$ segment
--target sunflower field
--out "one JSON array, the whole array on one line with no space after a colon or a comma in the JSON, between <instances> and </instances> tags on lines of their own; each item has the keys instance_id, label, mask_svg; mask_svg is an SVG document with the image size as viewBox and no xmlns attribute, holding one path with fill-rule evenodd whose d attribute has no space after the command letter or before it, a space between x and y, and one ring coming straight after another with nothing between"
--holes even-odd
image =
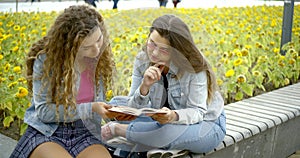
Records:
<instances>
[{"instance_id":1,"label":"sunflower field","mask_svg":"<svg viewBox=\"0 0 300 158\"><path fill-rule=\"evenodd\" d=\"M243 7L220 8L200 9L170 9L166 8L150 9L122 10L98 10L104 16L107 29L109 30L117 71L113 88L106 93L108 99L116 95L127 95L129 91L131 82L131 73L135 56L141 49L146 41L151 23L154 18L167 13L175 14L184 20L188 25L198 47L210 62L217 76L217 80L224 97L226 104L244 99L255 95L291 84L299 82L300 66L300 6L295 4L292 34L292 41L283 47L286 54L284 56L280 54L280 50L283 10L283 6L265 6ZM25 64L24 59L32 44L46 34L59 12L20 12L16 13L4 12L0 12L0 116L3 126L9 128L12 122L17 121L20 128L20 136L25 131L26 125L22 123L25 111L30 105L30 98L28 93L25 75Z\"/></svg>"}]
</instances>

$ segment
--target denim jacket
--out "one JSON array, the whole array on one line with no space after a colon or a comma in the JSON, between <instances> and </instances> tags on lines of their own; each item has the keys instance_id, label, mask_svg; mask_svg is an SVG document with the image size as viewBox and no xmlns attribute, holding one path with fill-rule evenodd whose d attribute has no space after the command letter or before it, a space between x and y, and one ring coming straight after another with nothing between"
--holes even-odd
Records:
<instances>
[{"instance_id":1,"label":"denim jacket","mask_svg":"<svg viewBox=\"0 0 300 158\"><path fill-rule=\"evenodd\" d=\"M55 132L58 127L58 122L73 122L80 119L83 120L86 126L94 126L90 128L96 129L96 124L100 125L101 119L99 115L92 111L91 102L78 104L76 106L76 110L69 109L69 113L73 114L73 116L64 118L64 111L63 106L59 106L58 112L59 120L57 120L56 105L54 104L48 104L46 103L48 92L48 87L43 87L42 91L40 86L44 83L34 78L40 78L44 72L43 71L43 64L46 58L46 54L40 54L34 62L33 71L33 96L31 101L31 105L26 111L25 115L24 122L33 127L42 133L47 136L51 136ZM99 95L95 97L94 101L104 101L104 97L103 86L102 82L100 82L100 86L98 94ZM76 87L78 91L80 81L80 76L79 79L76 83Z\"/></svg>"},{"instance_id":2,"label":"denim jacket","mask_svg":"<svg viewBox=\"0 0 300 158\"><path fill-rule=\"evenodd\" d=\"M159 81L153 84L150 89L148 94L144 96L140 94L140 85L143 79L144 72L149 66L149 62L142 59L137 58L134 64L134 68L132 76L132 83L129 96L130 96L128 105L133 107L140 108L145 107L160 108L164 105L165 99L164 95L168 95L168 102L172 110L175 110L179 117L179 120L171 123L178 124L194 124L204 120L210 120L212 121L217 119L223 110L224 106L224 102L222 97L220 93L216 92L210 105L207 105L207 100L208 94L207 87L207 79L206 72L204 71L197 73L193 73L185 72L181 78L177 80L174 76L178 73L178 68L174 64L170 64L169 72L167 73L168 87L168 91L165 90L162 77Z\"/></svg>"}]
</instances>

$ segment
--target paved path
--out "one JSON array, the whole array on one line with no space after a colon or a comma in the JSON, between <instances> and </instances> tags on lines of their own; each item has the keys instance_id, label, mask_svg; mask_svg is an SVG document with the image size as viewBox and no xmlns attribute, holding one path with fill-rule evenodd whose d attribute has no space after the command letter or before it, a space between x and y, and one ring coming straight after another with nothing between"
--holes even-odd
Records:
<instances>
[{"instance_id":1,"label":"paved path","mask_svg":"<svg viewBox=\"0 0 300 158\"><path fill-rule=\"evenodd\" d=\"M177 8L209 8L217 6L218 7L226 7L237 6L235 7L243 6L268 5L282 5L285 3L282 1L274 1L252 0L211 0L207 1L193 0L182 0L182 2L178 4ZM26 0L19 0L18 7L18 11L44 11L48 12L53 10L58 11L62 10L67 7L71 5L78 4L82 4L85 2L82 0L78 0L78 2L74 1L66 1L58 2L58 0L50 0L45 1L41 0L43 2L33 2L35 3L27 2L23 2ZM125 9L150 8L159 8L158 0L120 0L118 4L118 9L122 10ZM16 4L14 0L5 0L11 2L0 2L0 12L16 12ZM113 1L103 0L96 3L98 9L111 9L113 5ZM167 4L167 8L174 8L171 0ZM299 1L294 3L300 3Z\"/></svg>"},{"instance_id":2,"label":"paved path","mask_svg":"<svg viewBox=\"0 0 300 158\"><path fill-rule=\"evenodd\" d=\"M17 141L13 139L8 137L1 134L0 135L0 158L8 158L15 146L16 146L17 142Z\"/></svg>"}]
</instances>

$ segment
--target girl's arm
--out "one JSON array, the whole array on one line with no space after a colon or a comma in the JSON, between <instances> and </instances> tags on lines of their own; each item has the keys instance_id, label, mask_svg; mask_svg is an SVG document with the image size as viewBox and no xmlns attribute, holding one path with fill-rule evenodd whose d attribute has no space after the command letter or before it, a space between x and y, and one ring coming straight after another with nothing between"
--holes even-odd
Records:
<instances>
[{"instance_id":1,"label":"girl's arm","mask_svg":"<svg viewBox=\"0 0 300 158\"><path fill-rule=\"evenodd\" d=\"M129 96L130 98L128 102L128 105L132 107L138 108L150 106L149 102L150 100L149 93L146 95L145 96L140 93L140 86L142 82L143 78L143 74L149 64L149 62L143 62L142 60L136 59L134 63L131 86Z\"/></svg>"}]
</instances>

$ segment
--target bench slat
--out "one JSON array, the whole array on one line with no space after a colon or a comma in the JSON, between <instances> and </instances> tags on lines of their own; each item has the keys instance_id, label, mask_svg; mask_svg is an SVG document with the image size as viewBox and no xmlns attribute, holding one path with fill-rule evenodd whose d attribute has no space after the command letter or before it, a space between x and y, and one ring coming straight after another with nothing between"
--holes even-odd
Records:
<instances>
[{"instance_id":1,"label":"bench slat","mask_svg":"<svg viewBox=\"0 0 300 158\"><path fill-rule=\"evenodd\" d=\"M209 152L208 152L204 154L209 154L222 149L225 148L224 142L222 142L224 141L220 142L218 146L213 150ZM231 137L230 139L232 139Z\"/></svg>"},{"instance_id":2,"label":"bench slat","mask_svg":"<svg viewBox=\"0 0 300 158\"><path fill-rule=\"evenodd\" d=\"M271 91L274 92L280 91L278 92L285 91L290 91L298 93L297 92L299 93L300 89L300 84L298 83L284 87L283 87L279 89Z\"/></svg>"},{"instance_id":3,"label":"bench slat","mask_svg":"<svg viewBox=\"0 0 300 158\"><path fill-rule=\"evenodd\" d=\"M299 88L294 89L290 89L286 88L288 89L282 89L280 90L280 94L291 94L291 96L299 96L300 94L300 88L298 89Z\"/></svg>"},{"instance_id":4,"label":"bench slat","mask_svg":"<svg viewBox=\"0 0 300 158\"><path fill-rule=\"evenodd\" d=\"M246 128L233 125L229 124L226 124L226 129L228 129L238 132L242 134L243 138L244 139L248 138L252 136L250 129Z\"/></svg>"},{"instance_id":5,"label":"bench slat","mask_svg":"<svg viewBox=\"0 0 300 158\"><path fill-rule=\"evenodd\" d=\"M298 109L290 106L285 106L283 105L287 105L289 104L280 103L276 102L278 103L269 100L265 101L261 101L263 100L256 98L258 99L254 99L248 100L248 99L243 102L245 102L249 103L253 105L260 104L264 106L265 107L269 107L274 108L279 110L288 111L292 113L293 114L293 118L299 115L300 111L300 106Z\"/></svg>"},{"instance_id":6,"label":"bench slat","mask_svg":"<svg viewBox=\"0 0 300 158\"><path fill-rule=\"evenodd\" d=\"M266 110L271 112L278 113L285 115L287 117L289 118L287 119L291 119L295 117L295 114L292 112L288 110L284 109L279 109L275 107L277 106L273 105L265 105L267 104L257 102L256 104L245 102L244 101L239 103L242 105L244 105L248 107L252 107L257 109Z\"/></svg>"},{"instance_id":7,"label":"bench slat","mask_svg":"<svg viewBox=\"0 0 300 158\"><path fill-rule=\"evenodd\" d=\"M243 135L239 132L234 131L230 129L227 129L227 126L226 128L226 135L231 136L234 141L234 143L237 142L241 141L243 139ZM230 144L225 144L225 146L228 146L232 144ZM225 143L227 143L226 141Z\"/></svg>"},{"instance_id":8,"label":"bench slat","mask_svg":"<svg viewBox=\"0 0 300 158\"><path fill-rule=\"evenodd\" d=\"M248 114L246 115L256 116L258 117L267 119L273 122L273 124L267 124L271 126L268 127L270 128L276 125L279 125L282 121L277 117L272 116L267 114L256 112L251 111L243 109L230 106L225 106L225 108L224 106L225 110L235 111L236 112L240 114L238 115Z\"/></svg>"},{"instance_id":9,"label":"bench slat","mask_svg":"<svg viewBox=\"0 0 300 158\"><path fill-rule=\"evenodd\" d=\"M275 97L282 98L288 98L294 100L292 101L296 100L294 101L300 101L299 99L300 95L300 93L298 94L295 92L290 92L284 91L284 93L282 92L280 93L270 92L268 95Z\"/></svg>"},{"instance_id":10,"label":"bench slat","mask_svg":"<svg viewBox=\"0 0 300 158\"><path fill-rule=\"evenodd\" d=\"M226 130L226 134L223 140L223 144L225 147L228 146L233 145L235 141L232 136L229 136L227 131ZM218 150L220 148L217 147L216 149Z\"/></svg>"},{"instance_id":11,"label":"bench slat","mask_svg":"<svg viewBox=\"0 0 300 158\"><path fill-rule=\"evenodd\" d=\"M266 110L259 109L248 106L247 106L240 104L232 104L231 108L232 107L233 108L237 108L246 110L250 112L251 111L257 113L259 113L272 116L271 120L272 118L274 121L278 118L281 123L287 121L288 119L288 117L286 115L279 113Z\"/></svg>"},{"instance_id":12,"label":"bench slat","mask_svg":"<svg viewBox=\"0 0 300 158\"><path fill-rule=\"evenodd\" d=\"M275 101L281 103L285 103L283 104L289 103L291 105L300 106L300 101L296 100L291 101L291 99L285 98L272 97L268 97L268 99L265 99L267 98L262 96L258 96L255 98L260 98L261 99Z\"/></svg>"},{"instance_id":13,"label":"bench slat","mask_svg":"<svg viewBox=\"0 0 300 158\"><path fill-rule=\"evenodd\" d=\"M222 142L218 143L220 144L213 150L215 151L219 150L225 147L223 140ZM225 138L224 137L224 139L225 139ZM231 137L231 139L232 139L232 138Z\"/></svg>"},{"instance_id":14,"label":"bench slat","mask_svg":"<svg viewBox=\"0 0 300 158\"><path fill-rule=\"evenodd\" d=\"M249 119L249 117L241 117L237 115L239 114L231 115L230 113L226 113L229 115L225 116L228 118L225 120L231 120L238 121L244 123L245 123L256 126L259 130L259 132L265 131L268 127L268 125L266 123L259 120L256 120L252 118Z\"/></svg>"},{"instance_id":15,"label":"bench slat","mask_svg":"<svg viewBox=\"0 0 300 158\"><path fill-rule=\"evenodd\" d=\"M295 90L291 90L282 88L282 89L272 91L265 93L255 96L256 97L261 97L267 99L271 96L272 98L274 95L278 95L285 96L285 98L296 99L294 100L299 100L300 94L300 89ZM252 96L251 98L253 98Z\"/></svg>"},{"instance_id":16,"label":"bench slat","mask_svg":"<svg viewBox=\"0 0 300 158\"><path fill-rule=\"evenodd\" d=\"M274 104L284 107L292 108L296 110L294 111L300 112L300 100L297 104L297 101L290 102L290 99L284 98L271 98L267 100L265 98L261 97L255 97L253 98L248 99L246 100L251 100L251 101L253 100L269 104Z\"/></svg>"},{"instance_id":17,"label":"bench slat","mask_svg":"<svg viewBox=\"0 0 300 158\"><path fill-rule=\"evenodd\" d=\"M251 133L252 136L260 132L260 130L257 126L250 124L235 120L231 120L230 118L231 117L227 118L226 123L227 121L227 124L239 127L242 127L248 129Z\"/></svg>"},{"instance_id":18,"label":"bench slat","mask_svg":"<svg viewBox=\"0 0 300 158\"><path fill-rule=\"evenodd\" d=\"M238 112L234 111L227 110L226 112L227 116L231 117L231 118L239 120L244 119L242 120L247 120L258 123L261 130L262 131L267 130L265 129L270 128L274 126L275 126L275 124L272 120L265 118L255 116L251 115Z\"/></svg>"}]
</instances>

